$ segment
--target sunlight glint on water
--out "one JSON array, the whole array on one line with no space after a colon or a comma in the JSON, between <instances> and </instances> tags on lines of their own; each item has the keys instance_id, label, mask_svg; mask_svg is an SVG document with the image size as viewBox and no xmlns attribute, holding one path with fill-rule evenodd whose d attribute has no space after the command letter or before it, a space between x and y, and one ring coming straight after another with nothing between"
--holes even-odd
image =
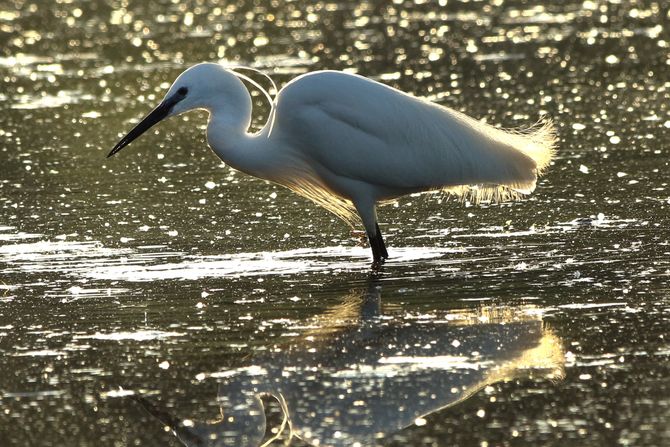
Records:
<instances>
[{"instance_id":1,"label":"sunlight glint on water","mask_svg":"<svg viewBox=\"0 0 670 447\"><path fill-rule=\"evenodd\" d=\"M283 412L290 415L294 429L293 445L351 445L366 423L387 437L363 445L665 445L669 443L670 363L668 280L668 137L670 130L667 9L663 3L576 1L530 3L520 0L464 2L193 2L127 3L49 0L0 5L0 304L0 347L5 359L0 377L0 445L179 445L167 424L184 440L202 435L243 436L257 446L280 430ZM358 73L506 128L526 127L544 114L553 118L560 135L558 157L529 200L511 204L460 204L435 194L408 197L378 212L392 257L380 275L369 275L369 250L333 216L277 186L244 176L219 163L204 144L205 115L196 113L165 122L112 161L104 157L121 134L161 98L172 79L187 66L204 60L247 65L267 71L280 86L310 70L335 69ZM238 408L260 416L254 392L263 386L277 398L263 398L268 430L263 432L260 421L221 430L203 423ZM264 123L269 107L255 91L253 131ZM325 416L312 426L305 414Z\"/></svg>"}]
</instances>

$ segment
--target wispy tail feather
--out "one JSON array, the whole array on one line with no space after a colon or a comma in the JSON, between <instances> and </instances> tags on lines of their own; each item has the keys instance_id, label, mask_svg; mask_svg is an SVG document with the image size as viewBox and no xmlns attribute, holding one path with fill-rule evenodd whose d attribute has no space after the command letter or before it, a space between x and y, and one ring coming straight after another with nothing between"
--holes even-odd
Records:
<instances>
[{"instance_id":1,"label":"wispy tail feather","mask_svg":"<svg viewBox=\"0 0 670 447\"><path fill-rule=\"evenodd\" d=\"M557 138L554 124L552 120L548 118L542 118L536 124L525 130L520 131L519 135L527 141L520 149L527 155L532 158L536 165L536 171L537 175L542 174L546 169L555 155L556 151Z\"/></svg>"},{"instance_id":2,"label":"wispy tail feather","mask_svg":"<svg viewBox=\"0 0 670 447\"><path fill-rule=\"evenodd\" d=\"M497 182L483 184L450 186L442 189L443 191L463 201L469 201L474 203L485 202L501 202L511 200L518 200L534 191L536 184L537 176L545 172L555 154L557 139L553 122L547 118L543 118L531 127L521 130L505 130L493 127L485 123L466 117L475 131L485 136L498 147L491 150L490 155L497 154L501 163L506 167L498 166L497 171L502 175Z\"/></svg>"}]
</instances>

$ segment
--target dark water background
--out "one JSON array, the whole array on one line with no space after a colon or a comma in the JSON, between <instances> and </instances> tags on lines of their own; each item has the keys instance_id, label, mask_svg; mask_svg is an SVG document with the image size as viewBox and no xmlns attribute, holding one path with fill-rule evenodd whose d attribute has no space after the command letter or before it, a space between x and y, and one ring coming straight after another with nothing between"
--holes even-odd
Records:
<instances>
[{"instance_id":1,"label":"dark water background","mask_svg":"<svg viewBox=\"0 0 670 447\"><path fill-rule=\"evenodd\" d=\"M380 377L397 388L378 399L398 409L427 395L426 415L402 430L385 429L382 445L602 445L661 446L670 444L669 217L670 56L669 11L666 1L529 2L520 0L379 2L241 1L8 1L0 9L0 446L180 445L150 412L172 415L184 428L218 417L218 386L235 378L241 386L273 375L277 365L291 366L283 390L295 422L314 416L313 434L338 424L313 415L340 411L327 383L347 383L355 393ZM369 277L369 253L336 218L285 189L235 172L218 162L204 142L205 114L194 113L163 123L117 157L104 159L114 142L160 99L174 77L192 63L219 61L264 69L281 85L301 73L321 69L348 69L504 127L524 127L545 114L554 118L559 134L558 157L529 200L512 204L468 206L431 195L409 197L379 211L392 258L378 277ZM268 439L281 422L281 408L267 397ZM255 91L257 129L269 110ZM378 352L391 346L401 360L393 361ZM526 353L543 346L542 362ZM381 316L367 307L381 299ZM438 347L417 353L424 343Z\"/></svg>"}]
</instances>

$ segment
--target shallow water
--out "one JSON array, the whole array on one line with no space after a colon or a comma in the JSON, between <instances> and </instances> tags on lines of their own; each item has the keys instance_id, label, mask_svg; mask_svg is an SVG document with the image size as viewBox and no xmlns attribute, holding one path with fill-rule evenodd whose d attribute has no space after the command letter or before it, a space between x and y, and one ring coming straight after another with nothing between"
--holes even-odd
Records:
<instances>
[{"instance_id":1,"label":"shallow water","mask_svg":"<svg viewBox=\"0 0 670 447\"><path fill-rule=\"evenodd\" d=\"M663 445L670 443L670 353L668 137L670 133L669 8L662 2L570 1L545 3L495 0L466 2L275 2L157 1L74 1L9 2L0 6L0 291L0 445L181 445L211 435L232 445L258 445L280 431L284 413L292 420L278 436L297 445ZM545 113L556 121L560 140L557 159L528 200L504 205L463 205L434 194L409 197L379 211L392 258L376 276L369 272L369 253L338 219L280 187L237 173L216 160L204 143L205 116L196 112L162 124L111 160L104 157L120 136L161 98L169 83L185 66L207 59L266 69L280 85L302 72L327 68L351 70L505 127L524 127ZM256 91L255 129L263 123L268 109Z\"/></svg>"}]
</instances>

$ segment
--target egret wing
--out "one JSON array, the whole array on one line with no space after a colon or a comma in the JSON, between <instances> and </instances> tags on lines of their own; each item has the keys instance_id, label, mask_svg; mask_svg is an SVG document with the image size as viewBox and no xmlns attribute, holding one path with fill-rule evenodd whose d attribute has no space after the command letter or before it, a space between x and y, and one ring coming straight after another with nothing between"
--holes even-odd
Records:
<instances>
[{"instance_id":1,"label":"egret wing","mask_svg":"<svg viewBox=\"0 0 670 447\"><path fill-rule=\"evenodd\" d=\"M336 72L316 72L301 77L288 84L279 94L277 108L277 126L319 164L334 174L378 186L392 195L430 189L451 188L467 185L501 185L521 190L533 190L537 172L547 164L551 156L553 141L550 129L524 135L500 130L447 108L411 96L377 82L359 76Z\"/></svg>"}]
</instances>

